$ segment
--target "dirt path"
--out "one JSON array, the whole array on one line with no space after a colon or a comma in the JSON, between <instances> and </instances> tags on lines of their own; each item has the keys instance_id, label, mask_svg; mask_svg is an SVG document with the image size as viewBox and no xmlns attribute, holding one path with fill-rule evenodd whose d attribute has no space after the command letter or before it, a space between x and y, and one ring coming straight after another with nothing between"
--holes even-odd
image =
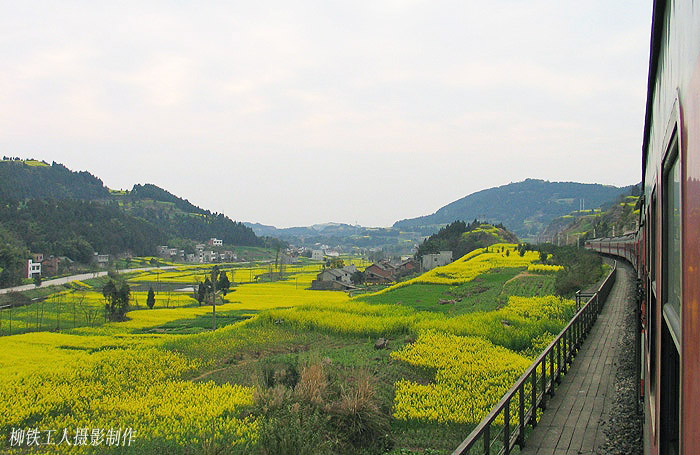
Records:
<instances>
[{"instance_id":1,"label":"dirt path","mask_svg":"<svg viewBox=\"0 0 700 455\"><path fill-rule=\"evenodd\" d=\"M205 378L213 374L226 369L230 367L228 366L219 368L207 371L196 377L191 379L190 381L195 382Z\"/></svg>"},{"instance_id":2,"label":"dirt path","mask_svg":"<svg viewBox=\"0 0 700 455\"><path fill-rule=\"evenodd\" d=\"M503 286L504 286L517 279L527 276L531 276L533 274L531 274L526 270L524 271L512 278L506 281Z\"/></svg>"}]
</instances>

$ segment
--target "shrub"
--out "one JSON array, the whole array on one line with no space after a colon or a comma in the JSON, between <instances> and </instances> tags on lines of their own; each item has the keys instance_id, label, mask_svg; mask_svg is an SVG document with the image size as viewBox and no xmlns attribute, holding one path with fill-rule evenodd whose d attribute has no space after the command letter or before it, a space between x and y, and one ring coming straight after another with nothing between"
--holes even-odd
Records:
<instances>
[{"instance_id":1,"label":"shrub","mask_svg":"<svg viewBox=\"0 0 700 455\"><path fill-rule=\"evenodd\" d=\"M391 448L389 415L381 411L374 393L375 386L373 377L367 371L360 371L353 375L331 380L322 363L313 363L302 368L296 386L290 387L277 382L273 387L265 387L266 379L255 393L253 414L259 416L261 422L257 448L259 454L352 454L357 453L380 454Z\"/></svg>"}]
</instances>

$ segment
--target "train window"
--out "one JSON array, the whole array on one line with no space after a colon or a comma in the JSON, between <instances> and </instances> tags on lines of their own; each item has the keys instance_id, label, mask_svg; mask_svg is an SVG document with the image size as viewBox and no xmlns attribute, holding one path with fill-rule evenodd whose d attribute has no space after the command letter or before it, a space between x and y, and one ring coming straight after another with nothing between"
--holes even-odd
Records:
<instances>
[{"instance_id":1,"label":"train window","mask_svg":"<svg viewBox=\"0 0 700 455\"><path fill-rule=\"evenodd\" d=\"M680 357L670 333L668 326L663 323L661 337L661 354L663 367L660 372L660 425L661 433L660 437L661 449L661 454L675 455L679 454L680 424Z\"/></svg>"},{"instance_id":2,"label":"train window","mask_svg":"<svg viewBox=\"0 0 700 455\"><path fill-rule=\"evenodd\" d=\"M681 333L680 323L681 311L681 286L682 282L681 269L681 195L680 191L681 179L680 161L677 152L677 144L675 140L671 145L670 157L664 170L663 201L663 256L662 260L663 268L663 277L662 296L664 304L664 317L669 325L675 342L679 345Z\"/></svg>"},{"instance_id":3,"label":"train window","mask_svg":"<svg viewBox=\"0 0 700 455\"><path fill-rule=\"evenodd\" d=\"M663 167L662 220L661 228L662 252L662 288L663 316L661 327L660 409L661 423L661 453L673 455L679 453L680 405L680 358L679 351L681 336L681 286L682 282L681 255L681 166L678 154L677 138L673 138Z\"/></svg>"}]
</instances>

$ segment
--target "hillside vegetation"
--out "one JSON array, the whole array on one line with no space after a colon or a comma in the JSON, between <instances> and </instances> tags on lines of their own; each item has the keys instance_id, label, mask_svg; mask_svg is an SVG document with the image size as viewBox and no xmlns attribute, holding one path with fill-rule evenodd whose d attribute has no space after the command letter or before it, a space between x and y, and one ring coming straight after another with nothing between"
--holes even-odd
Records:
<instances>
[{"instance_id":1,"label":"hillside vegetation","mask_svg":"<svg viewBox=\"0 0 700 455\"><path fill-rule=\"evenodd\" d=\"M471 251L498 243L518 243L518 239L516 235L509 231L501 224L493 225L475 220L468 224L463 221L456 221L440 229L440 231L424 240L416 252L416 257L421 257L426 254L442 251L452 251L455 258L461 257Z\"/></svg>"},{"instance_id":2,"label":"hillside vegetation","mask_svg":"<svg viewBox=\"0 0 700 455\"><path fill-rule=\"evenodd\" d=\"M18 264L29 256L29 251L58 256L66 256L75 261L87 263L95 252L115 254L129 252L135 255L154 255L158 245L174 244L191 251L194 244L214 237L222 239L226 245L263 246L264 241L256 236L251 229L221 214L202 209L154 185L135 185L131 191L113 191L107 188L100 179L87 172L75 172L58 163L49 164L36 160L6 159L0 162L0 235L4 240L0 247L0 287L19 283Z\"/></svg>"},{"instance_id":3,"label":"hillside vegetation","mask_svg":"<svg viewBox=\"0 0 700 455\"><path fill-rule=\"evenodd\" d=\"M476 192L442 207L433 214L396 222L393 227L405 230L419 230L426 233L433 233L441 226L457 220L465 220L477 218L506 225L521 239L533 239L556 217L564 215L580 207L581 201L588 207L598 207L602 204L614 200L620 195L628 192L631 187L618 187L596 184L586 184L570 182L554 182L532 179L526 180Z\"/></svg>"},{"instance_id":4,"label":"hillside vegetation","mask_svg":"<svg viewBox=\"0 0 700 455\"><path fill-rule=\"evenodd\" d=\"M621 195L614 201L599 209L587 210L578 210L553 220L541 234L541 240L559 244L572 244L592 238L619 236L636 231L639 217L640 200L638 187L634 187L626 194Z\"/></svg>"}]
</instances>

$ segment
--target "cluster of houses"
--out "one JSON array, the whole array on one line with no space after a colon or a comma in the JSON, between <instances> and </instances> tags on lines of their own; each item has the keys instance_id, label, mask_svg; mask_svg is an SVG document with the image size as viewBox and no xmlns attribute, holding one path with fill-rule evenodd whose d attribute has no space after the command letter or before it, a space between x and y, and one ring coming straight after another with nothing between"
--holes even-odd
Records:
<instances>
[{"instance_id":1,"label":"cluster of houses","mask_svg":"<svg viewBox=\"0 0 700 455\"><path fill-rule=\"evenodd\" d=\"M31 258L25 260L24 267L23 277L31 279L37 277L52 276L60 274L59 268L66 268L70 269L74 264L73 260L65 256L52 256L46 257L41 253L32 253ZM107 254L100 254L95 251L92 262L100 267L107 267L110 256Z\"/></svg>"},{"instance_id":2,"label":"cluster of houses","mask_svg":"<svg viewBox=\"0 0 700 455\"><path fill-rule=\"evenodd\" d=\"M418 272L424 272L440 266L446 265L452 262L452 251L442 251L438 253L422 255L420 263L411 258L406 258L399 260L382 260L374 263L366 268L363 275L363 282L369 284L387 284L398 281L402 277ZM325 269L317 275L316 280L312 281L312 290L351 290L356 288L351 276L358 270L353 264L340 268L333 268Z\"/></svg>"},{"instance_id":3,"label":"cluster of houses","mask_svg":"<svg viewBox=\"0 0 700 455\"><path fill-rule=\"evenodd\" d=\"M233 262L237 260L237 256L232 250L216 251L212 250L211 247L223 247L223 240L214 238L210 238L206 244L199 244L195 245L195 252L186 254L184 249L172 248L166 245L158 246L158 256L165 259L182 262L193 263Z\"/></svg>"}]
</instances>

